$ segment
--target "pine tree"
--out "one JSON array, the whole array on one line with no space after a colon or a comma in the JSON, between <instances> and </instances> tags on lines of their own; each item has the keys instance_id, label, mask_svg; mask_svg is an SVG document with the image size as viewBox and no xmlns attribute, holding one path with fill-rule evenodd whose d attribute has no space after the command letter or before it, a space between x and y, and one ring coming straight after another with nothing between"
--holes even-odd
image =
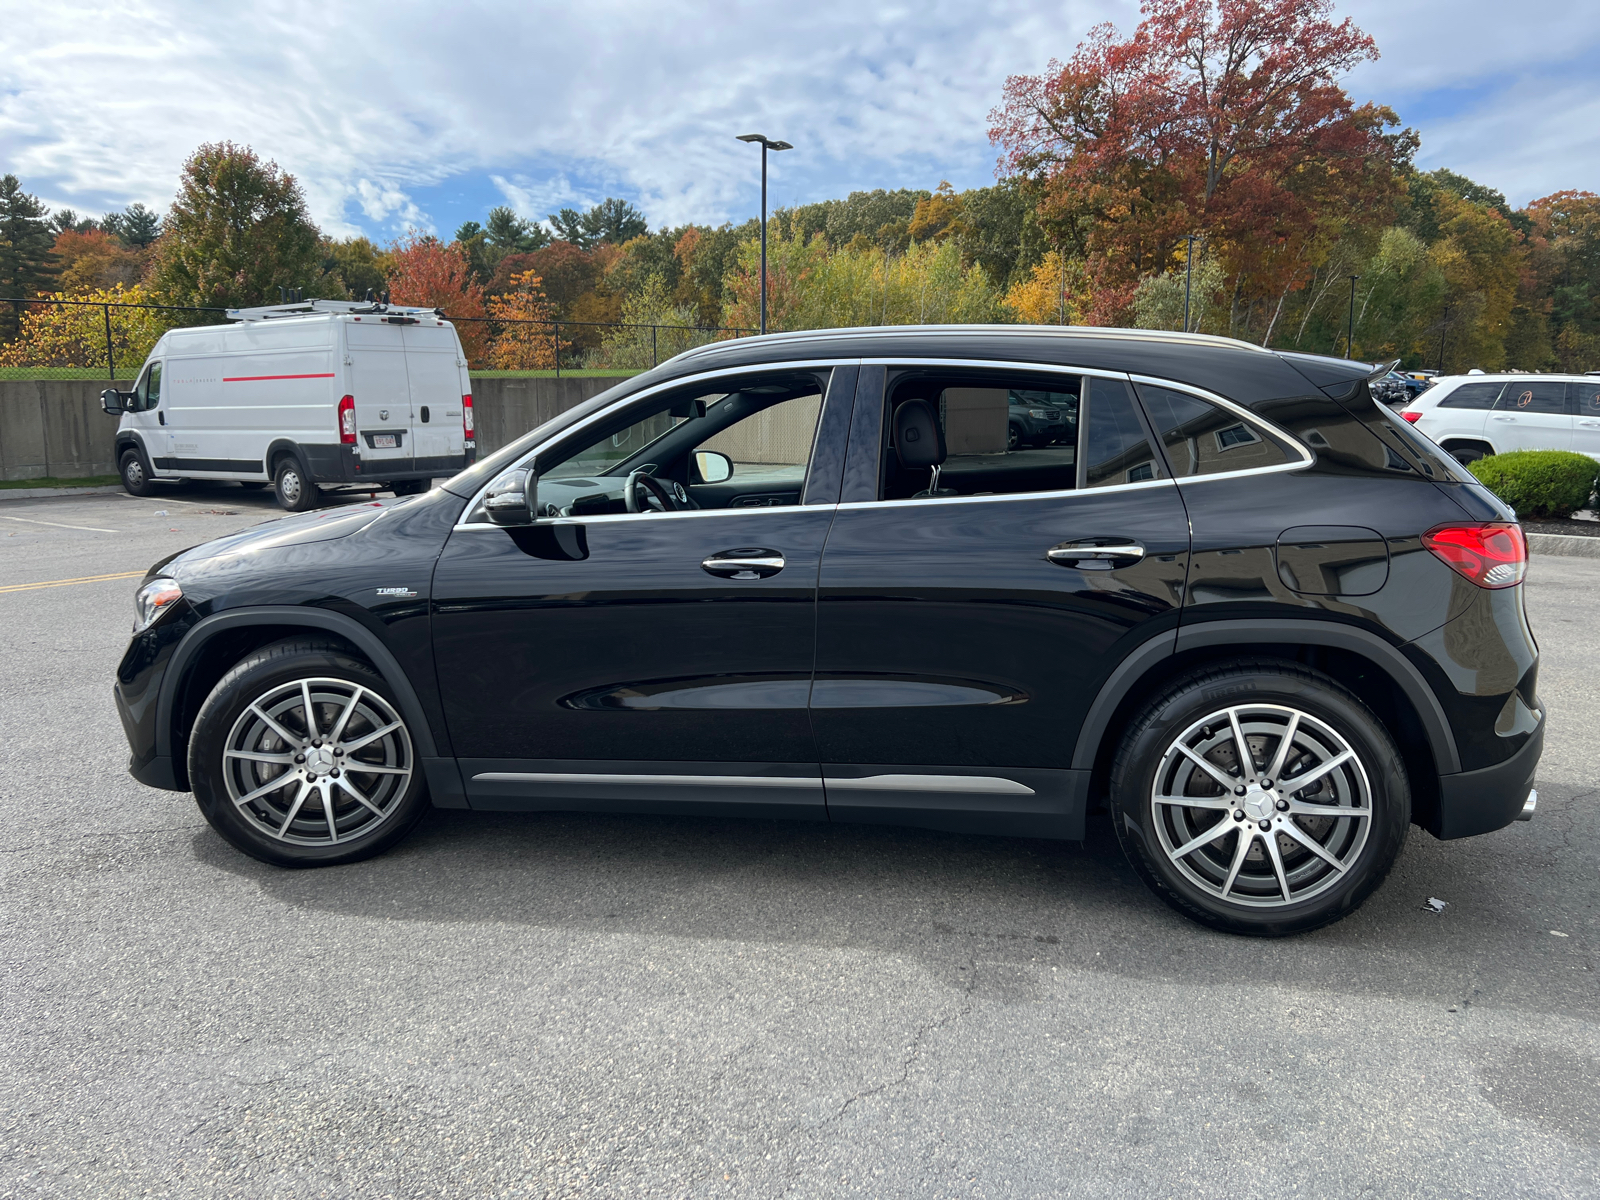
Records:
<instances>
[{"instance_id":1,"label":"pine tree","mask_svg":"<svg viewBox=\"0 0 1600 1200\"><path fill-rule=\"evenodd\" d=\"M50 289L56 272L52 250L55 235L47 219L48 209L34 196L23 192L16 176L7 174L0 178L0 296L26 298ZM0 341L8 341L16 336L19 326L18 305L0 305Z\"/></svg>"}]
</instances>

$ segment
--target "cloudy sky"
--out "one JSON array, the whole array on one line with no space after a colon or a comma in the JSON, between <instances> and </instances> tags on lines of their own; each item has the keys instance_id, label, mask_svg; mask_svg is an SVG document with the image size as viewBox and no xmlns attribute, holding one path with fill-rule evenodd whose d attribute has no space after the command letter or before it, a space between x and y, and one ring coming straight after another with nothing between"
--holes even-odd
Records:
<instances>
[{"instance_id":1,"label":"cloudy sky","mask_svg":"<svg viewBox=\"0 0 1600 1200\"><path fill-rule=\"evenodd\" d=\"M502 202L533 218L617 194L638 204L654 224L748 218L758 206L758 152L733 138L754 130L796 144L771 162L774 206L840 196L859 188L991 183L996 153L986 140L987 117L1008 74L1040 71L1051 56L1065 58L1092 25L1106 19L1129 31L1137 21L1137 3L1115 0L1031 4L1010 0L689 4L679 0L586 0L585 4L315 3L216 4L129 0L108 4L0 0L0 166L51 205L95 215L137 200L164 210L185 156L201 141L247 142L301 179L316 219L328 232L389 238L410 226L447 233ZM1600 191L1600 2L1586 0L1337 0L1337 9L1375 36L1384 56L1345 81L1357 99L1387 103L1422 134L1421 166L1450 166L1523 202L1565 187Z\"/></svg>"}]
</instances>

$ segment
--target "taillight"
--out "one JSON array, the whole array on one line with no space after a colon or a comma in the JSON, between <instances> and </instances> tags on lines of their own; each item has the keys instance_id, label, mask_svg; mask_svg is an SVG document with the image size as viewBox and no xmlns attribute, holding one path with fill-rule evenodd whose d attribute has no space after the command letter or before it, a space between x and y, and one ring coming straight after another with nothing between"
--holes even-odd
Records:
<instances>
[{"instance_id":1,"label":"taillight","mask_svg":"<svg viewBox=\"0 0 1600 1200\"><path fill-rule=\"evenodd\" d=\"M357 441L356 419L353 396L346 395L341 398L338 406L340 437L341 443L347 445L355 445Z\"/></svg>"},{"instance_id":2,"label":"taillight","mask_svg":"<svg viewBox=\"0 0 1600 1200\"><path fill-rule=\"evenodd\" d=\"M463 395L462 400L463 424L465 443L468 448L475 448L475 422L472 395Z\"/></svg>"},{"instance_id":3,"label":"taillight","mask_svg":"<svg viewBox=\"0 0 1600 1200\"><path fill-rule=\"evenodd\" d=\"M1423 534L1422 541L1426 547L1454 570L1478 586L1493 589L1512 586L1523 581L1527 566L1527 545L1520 524L1508 522L1493 522L1480 524L1439 526Z\"/></svg>"},{"instance_id":4,"label":"taillight","mask_svg":"<svg viewBox=\"0 0 1600 1200\"><path fill-rule=\"evenodd\" d=\"M1411 410L1401 412L1400 416L1408 422L1413 423L1417 422L1423 414L1421 411Z\"/></svg>"}]
</instances>

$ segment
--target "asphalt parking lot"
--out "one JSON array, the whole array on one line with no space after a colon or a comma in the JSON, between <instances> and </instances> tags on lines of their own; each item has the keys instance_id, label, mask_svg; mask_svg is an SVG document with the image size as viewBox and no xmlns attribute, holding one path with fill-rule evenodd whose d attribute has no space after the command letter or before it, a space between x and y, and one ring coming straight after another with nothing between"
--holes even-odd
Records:
<instances>
[{"instance_id":1,"label":"asphalt parking lot","mask_svg":"<svg viewBox=\"0 0 1600 1200\"><path fill-rule=\"evenodd\" d=\"M174 1196L1413 1197L1600 1195L1600 1007L1596 774L1600 774L1600 560L1536 557L1526 584L1550 720L1537 819L1482 838L1444 844L1415 829L1389 882L1352 918L1315 934L1275 943L1225 937L1185 922L1144 891L1101 820L1084 846L888 829L618 817L434 814L389 857L321 872L281 872L240 856L209 831L188 797L135 784L108 688L131 621L132 576L169 552L277 514L266 494L224 488L0 503L0 873L0 1197Z\"/></svg>"}]
</instances>

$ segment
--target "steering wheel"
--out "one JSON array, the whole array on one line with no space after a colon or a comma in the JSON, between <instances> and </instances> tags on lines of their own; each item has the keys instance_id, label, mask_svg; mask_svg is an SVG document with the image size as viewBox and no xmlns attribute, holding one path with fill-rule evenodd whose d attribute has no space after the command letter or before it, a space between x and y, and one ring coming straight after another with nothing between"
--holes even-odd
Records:
<instances>
[{"instance_id":1,"label":"steering wheel","mask_svg":"<svg viewBox=\"0 0 1600 1200\"><path fill-rule=\"evenodd\" d=\"M673 512L686 506L682 501L687 499L674 494L678 489L676 485L671 487L642 470L634 470L627 478L624 489L624 500L627 511L633 513L650 511ZM647 493L646 500L650 507L641 508L639 494L641 487Z\"/></svg>"}]
</instances>

